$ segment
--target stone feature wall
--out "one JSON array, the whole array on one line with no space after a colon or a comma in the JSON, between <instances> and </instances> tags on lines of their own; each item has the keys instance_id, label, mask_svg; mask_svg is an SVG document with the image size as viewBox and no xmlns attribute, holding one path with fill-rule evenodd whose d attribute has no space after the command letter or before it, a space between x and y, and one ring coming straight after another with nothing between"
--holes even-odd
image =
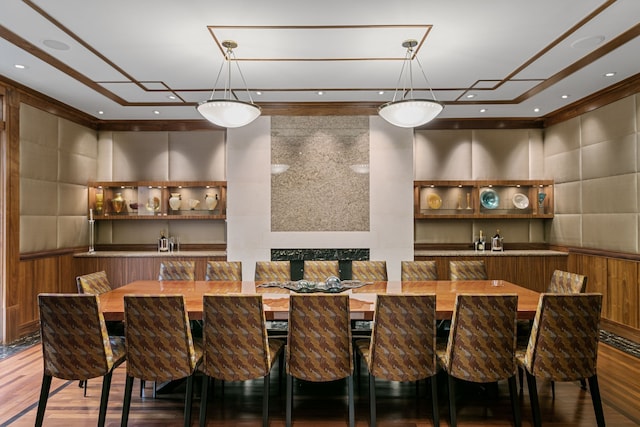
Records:
<instances>
[{"instance_id":1,"label":"stone feature wall","mask_svg":"<svg viewBox=\"0 0 640 427\"><path fill-rule=\"evenodd\" d=\"M272 117L271 132L271 164L287 164L290 168L281 174L271 174L271 231L366 231L370 230L369 191L369 118L333 116L327 117L297 117L280 116ZM355 165L367 165L359 170Z\"/></svg>"}]
</instances>

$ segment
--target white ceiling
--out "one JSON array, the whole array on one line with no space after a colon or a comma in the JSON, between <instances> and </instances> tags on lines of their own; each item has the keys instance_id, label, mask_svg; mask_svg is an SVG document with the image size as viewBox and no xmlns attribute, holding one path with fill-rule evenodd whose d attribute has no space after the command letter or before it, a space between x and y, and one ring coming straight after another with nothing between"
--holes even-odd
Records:
<instances>
[{"instance_id":1,"label":"white ceiling","mask_svg":"<svg viewBox=\"0 0 640 427\"><path fill-rule=\"evenodd\" d=\"M193 105L209 98L224 56L220 44L228 38L239 43L235 53L254 101L258 104L284 103L353 102L371 106L392 100L405 53L402 43L406 38L421 41L416 53L428 78L428 84L414 65L414 88L421 89L415 96L427 98L429 85L433 88L436 99L447 104L441 118L540 118L640 72L640 0L322 0L237 0L222 2L207 0L0 0L0 74L102 120L201 119ZM240 99L248 100L238 73L232 73L232 86ZM69 47L62 50L54 46L60 42ZM606 72L617 73L612 77L603 77Z\"/></svg>"}]
</instances>

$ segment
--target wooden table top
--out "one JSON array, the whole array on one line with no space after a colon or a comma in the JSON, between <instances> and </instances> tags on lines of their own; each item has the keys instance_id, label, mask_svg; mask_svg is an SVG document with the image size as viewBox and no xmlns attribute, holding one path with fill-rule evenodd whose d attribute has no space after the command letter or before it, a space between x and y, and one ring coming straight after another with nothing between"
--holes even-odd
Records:
<instances>
[{"instance_id":1,"label":"wooden table top","mask_svg":"<svg viewBox=\"0 0 640 427\"><path fill-rule=\"evenodd\" d=\"M477 281L435 281L403 282L399 281L377 282L342 292L350 296L351 316L352 320L372 320L377 294L385 293L394 294L436 294L436 314L438 319L451 319L457 293L490 294L518 294L518 319L533 319L538 305L539 293L502 280L481 280ZM286 320L288 316L290 290L277 288L256 288L257 282L250 281L236 282L232 281L218 282L196 281L173 281L139 280L100 295L100 306L106 320L124 320L124 295L142 295L181 294L185 297L186 306L190 319L199 321L202 317L203 294L262 294L266 318L270 320Z\"/></svg>"}]
</instances>

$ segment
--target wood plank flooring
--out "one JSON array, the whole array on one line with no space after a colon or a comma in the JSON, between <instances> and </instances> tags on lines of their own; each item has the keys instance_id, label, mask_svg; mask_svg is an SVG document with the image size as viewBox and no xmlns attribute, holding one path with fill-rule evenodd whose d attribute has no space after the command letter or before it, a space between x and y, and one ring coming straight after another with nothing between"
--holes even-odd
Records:
<instances>
[{"instance_id":1,"label":"wood plank flooring","mask_svg":"<svg viewBox=\"0 0 640 427\"><path fill-rule=\"evenodd\" d=\"M0 426L33 426L41 383L42 365L40 344L0 361ZM604 408L607 425L621 427L640 425L637 419L628 418L623 412L632 417L638 413L627 405L637 406L639 385L628 386L635 380L630 376L622 390L617 384L630 369L637 373L639 363L636 357L634 367L629 360L617 368L622 352L601 344L599 363L599 380L605 403ZM378 421L379 426L412 427L433 426L428 383L422 382L418 385L419 399L415 399L416 385L377 381ZM296 382L293 416L295 427L342 426L347 424L345 383L312 384ZM76 427L96 424L101 390L101 379L90 380L86 398L77 381L66 381L54 379L45 417L45 426ZM261 425L261 404L262 380L243 383L226 383L223 392L220 384L216 384L213 398L209 401L208 426L239 427ZM506 426L512 424L507 383L496 386L458 386L458 423L462 426ZM556 400L551 399L550 384L539 380L539 392L544 426L595 426L595 420L590 394L580 389L578 383L556 383ZM150 385L145 391L145 397L139 397L139 382L136 380L130 415L130 426L182 426L183 406L182 389L153 398ZM270 426L275 427L285 426L285 382L283 376L280 391L277 366L271 376ZM125 371L124 364L114 372L106 425L120 425ZM363 367L361 378L356 380L356 423L358 427L368 425L368 390L367 377ZM444 378L441 382L439 396L441 424L448 425L448 403ZM521 397L523 426L532 426L527 385ZM192 424L197 425L199 402L199 384L194 399Z\"/></svg>"}]
</instances>

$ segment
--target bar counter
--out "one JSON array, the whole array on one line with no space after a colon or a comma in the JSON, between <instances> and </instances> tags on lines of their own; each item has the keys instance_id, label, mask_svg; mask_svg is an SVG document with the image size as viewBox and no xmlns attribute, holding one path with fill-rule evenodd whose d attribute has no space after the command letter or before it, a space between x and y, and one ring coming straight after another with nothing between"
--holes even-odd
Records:
<instances>
[{"instance_id":1,"label":"bar counter","mask_svg":"<svg viewBox=\"0 0 640 427\"><path fill-rule=\"evenodd\" d=\"M465 250L417 250L413 253L415 257L464 257L507 256L568 256L568 253L559 251L549 250L516 250L494 251L487 250L483 251Z\"/></svg>"},{"instance_id":2,"label":"bar counter","mask_svg":"<svg viewBox=\"0 0 640 427\"><path fill-rule=\"evenodd\" d=\"M173 257L204 258L222 258L226 259L226 251L172 251L174 252L167 251L163 252L157 251L97 251L92 253L86 252L78 253L74 254L74 257L83 258L83 257L100 258L135 258L158 257Z\"/></svg>"}]
</instances>

